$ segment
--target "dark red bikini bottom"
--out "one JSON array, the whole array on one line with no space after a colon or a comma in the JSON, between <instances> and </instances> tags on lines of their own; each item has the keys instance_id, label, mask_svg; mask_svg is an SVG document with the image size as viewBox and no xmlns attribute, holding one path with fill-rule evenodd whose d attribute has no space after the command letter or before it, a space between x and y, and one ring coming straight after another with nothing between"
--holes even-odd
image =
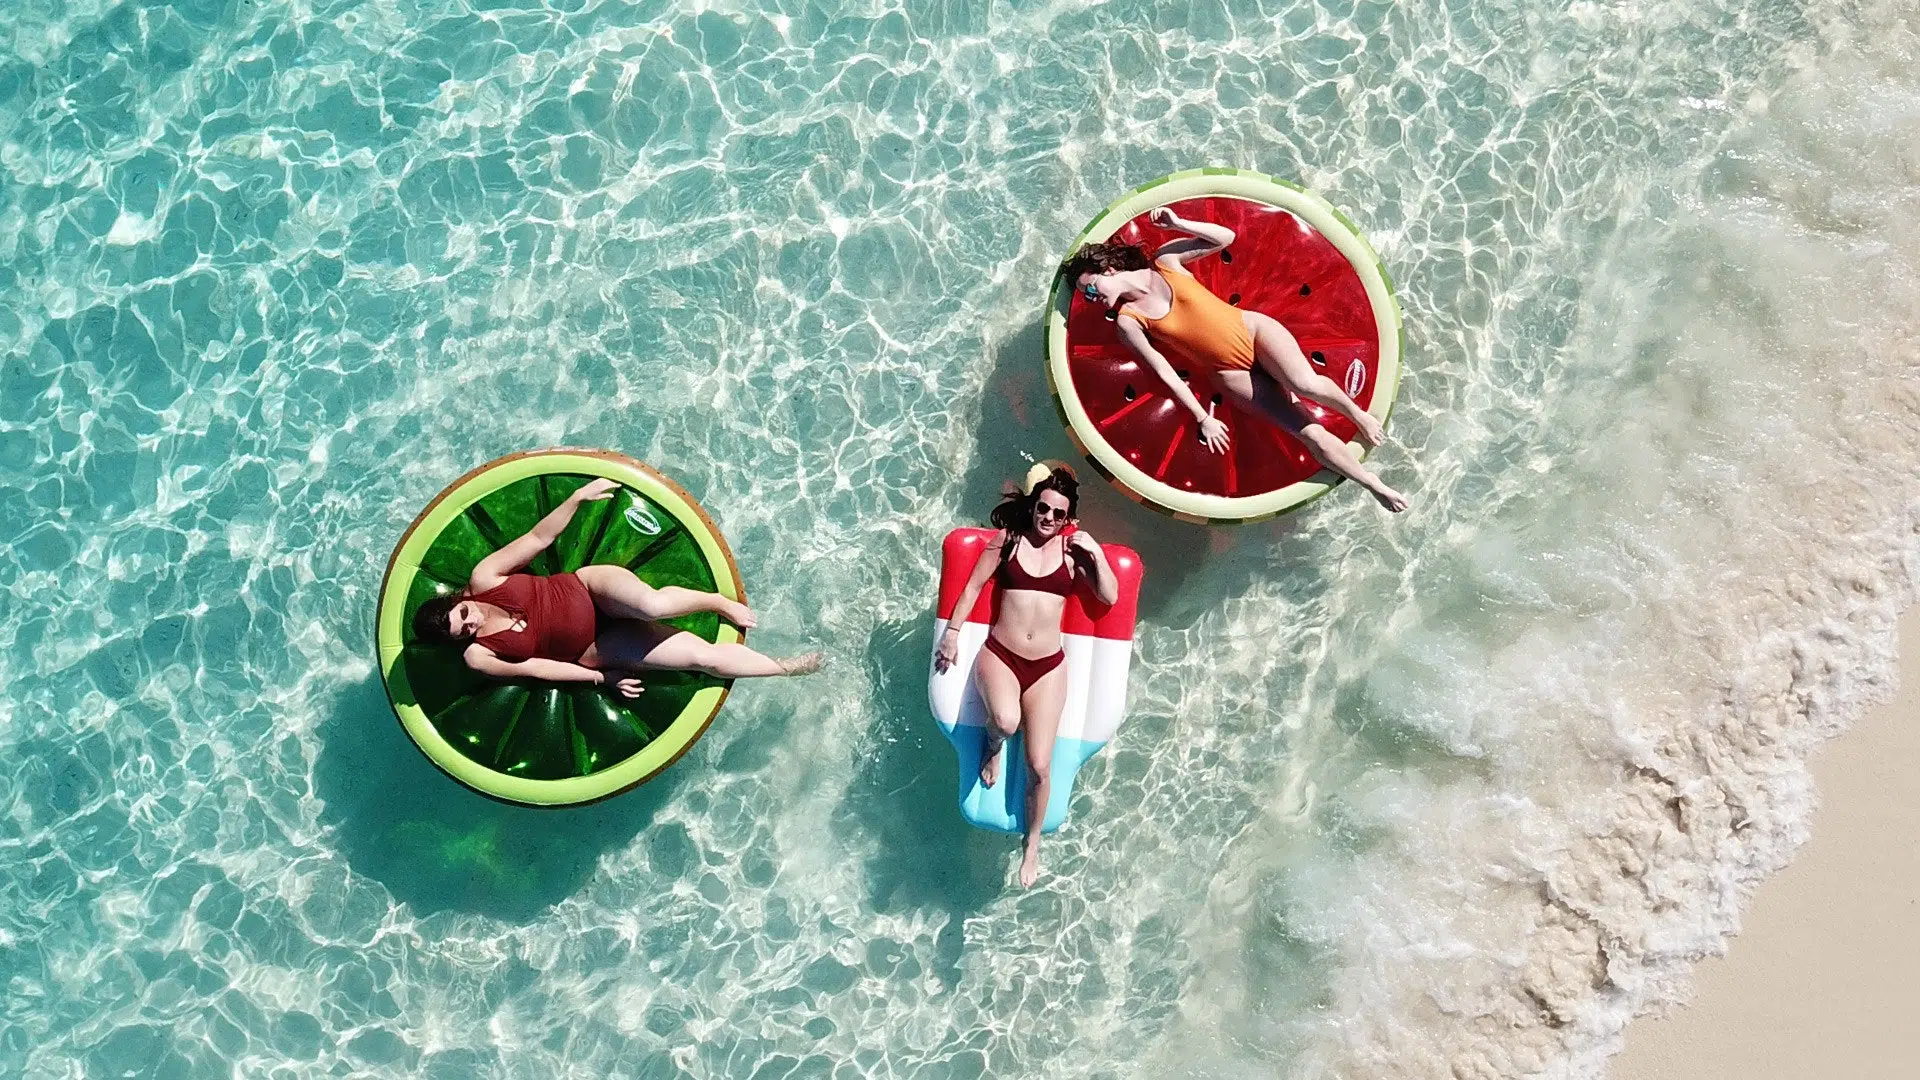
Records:
<instances>
[{"instance_id":1,"label":"dark red bikini bottom","mask_svg":"<svg viewBox=\"0 0 1920 1080\"><path fill-rule=\"evenodd\" d=\"M1003 662L1014 675L1022 693L1061 664L1065 658L1064 650L1038 659L1029 659L1019 656L990 636L986 639L985 647Z\"/></svg>"}]
</instances>

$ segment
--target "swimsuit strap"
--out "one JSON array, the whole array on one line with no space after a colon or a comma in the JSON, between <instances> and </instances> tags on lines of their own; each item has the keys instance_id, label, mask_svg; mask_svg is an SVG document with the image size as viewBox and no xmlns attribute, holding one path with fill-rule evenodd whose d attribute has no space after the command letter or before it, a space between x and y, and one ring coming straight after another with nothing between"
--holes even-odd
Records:
<instances>
[{"instance_id":1,"label":"swimsuit strap","mask_svg":"<svg viewBox=\"0 0 1920 1080\"><path fill-rule=\"evenodd\" d=\"M1157 318L1147 316L1131 303L1122 306L1119 313L1132 316L1148 326L1155 324L1171 316L1178 302L1178 291L1166 272L1155 266L1150 268L1166 282L1170 291L1168 312Z\"/></svg>"},{"instance_id":2,"label":"swimsuit strap","mask_svg":"<svg viewBox=\"0 0 1920 1080\"><path fill-rule=\"evenodd\" d=\"M1072 591L1074 580L1071 561L1063 547L1061 564L1044 575L1035 575L1018 562L1017 553L1018 536L1003 547L1002 562L996 574L1005 589L1051 592L1064 597ZM1036 549L1044 551L1045 544Z\"/></svg>"}]
</instances>

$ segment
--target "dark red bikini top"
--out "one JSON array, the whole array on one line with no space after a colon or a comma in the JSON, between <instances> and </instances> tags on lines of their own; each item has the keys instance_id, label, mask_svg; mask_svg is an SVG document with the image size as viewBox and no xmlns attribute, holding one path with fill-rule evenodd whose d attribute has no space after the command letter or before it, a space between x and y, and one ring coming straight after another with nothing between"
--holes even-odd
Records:
<instances>
[{"instance_id":1,"label":"dark red bikini top","mask_svg":"<svg viewBox=\"0 0 1920 1080\"><path fill-rule=\"evenodd\" d=\"M1020 565L1018 557L1018 537L1010 537L1007 542L1007 553L995 577L1002 591L1023 590L1048 593L1065 597L1072 592L1075 585L1064 550L1061 564L1046 576L1036 576L1029 573Z\"/></svg>"}]
</instances>

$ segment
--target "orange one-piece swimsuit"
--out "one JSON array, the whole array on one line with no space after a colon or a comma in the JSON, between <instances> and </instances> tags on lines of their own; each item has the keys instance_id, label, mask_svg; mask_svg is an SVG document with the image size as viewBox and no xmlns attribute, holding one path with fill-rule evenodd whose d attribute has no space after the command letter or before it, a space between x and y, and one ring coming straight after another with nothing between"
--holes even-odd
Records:
<instances>
[{"instance_id":1,"label":"orange one-piece swimsuit","mask_svg":"<svg viewBox=\"0 0 1920 1080\"><path fill-rule=\"evenodd\" d=\"M1251 370L1255 363L1255 352L1253 340L1244 323L1241 310L1221 300L1193 277L1184 273L1169 273L1156 267L1155 271L1169 284L1172 294L1169 312L1158 319L1148 317L1129 304L1120 312L1138 319L1150 337L1196 365L1209 370Z\"/></svg>"}]
</instances>

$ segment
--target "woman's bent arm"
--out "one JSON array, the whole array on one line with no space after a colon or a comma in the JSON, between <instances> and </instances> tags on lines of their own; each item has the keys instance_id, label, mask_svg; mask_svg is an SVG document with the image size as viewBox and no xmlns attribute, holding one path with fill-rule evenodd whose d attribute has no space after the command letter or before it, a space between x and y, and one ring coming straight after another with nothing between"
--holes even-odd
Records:
<instances>
[{"instance_id":1,"label":"woman's bent arm","mask_svg":"<svg viewBox=\"0 0 1920 1080\"><path fill-rule=\"evenodd\" d=\"M1236 235L1232 230L1219 224L1184 219L1165 207L1152 211L1150 217L1154 224L1186 233L1187 237L1169 242L1155 253L1155 260L1169 260L1183 267L1188 262L1222 251L1234 242Z\"/></svg>"},{"instance_id":2,"label":"woman's bent arm","mask_svg":"<svg viewBox=\"0 0 1920 1080\"><path fill-rule=\"evenodd\" d=\"M1115 574L1102 548L1096 543L1090 553L1095 572L1094 589L1096 596L1101 604L1111 606L1119 600L1119 585Z\"/></svg>"},{"instance_id":3,"label":"woman's bent arm","mask_svg":"<svg viewBox=\"0 0 1920 1080\"><path fill-rule=\"evenodd\" d=\"M533 558L552 544L566 528L583 502L606 500L619 485L614 481L602 478L591 481L577 490L525 534L479 562L470 576L470 587L473 592L482 592L500 585L509 575L527 565Z\"/></svg>"}]
</instances>

